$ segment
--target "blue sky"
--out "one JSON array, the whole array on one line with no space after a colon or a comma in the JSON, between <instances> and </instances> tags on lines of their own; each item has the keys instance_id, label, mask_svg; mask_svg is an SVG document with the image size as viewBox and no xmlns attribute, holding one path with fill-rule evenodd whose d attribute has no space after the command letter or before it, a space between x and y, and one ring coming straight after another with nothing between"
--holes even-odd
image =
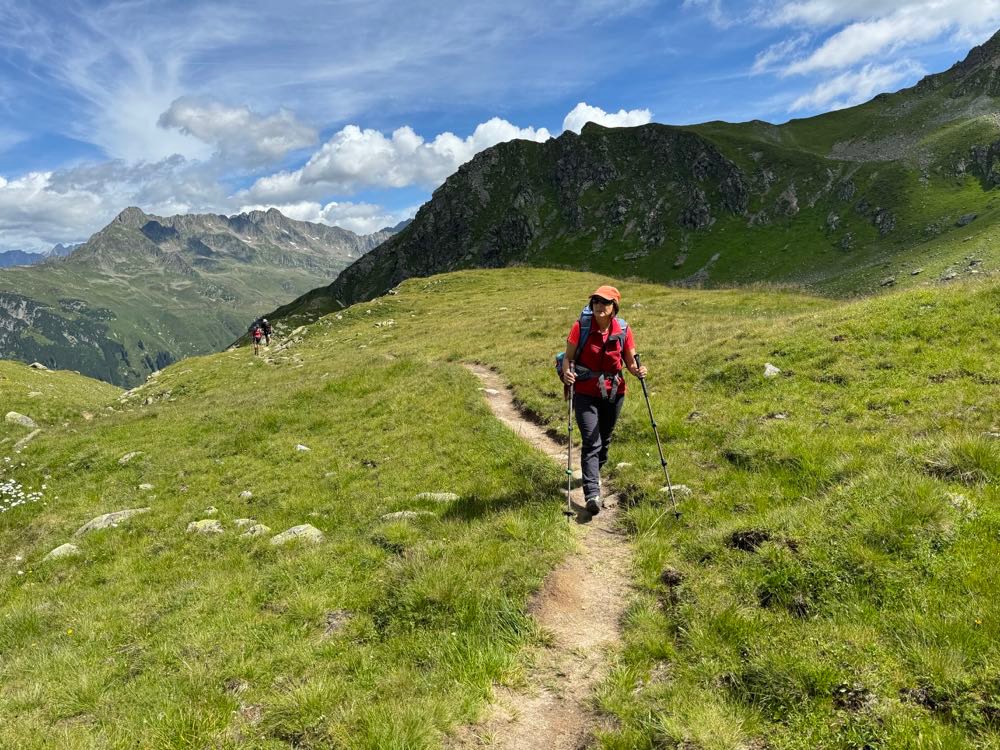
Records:
<instances>
[{"instance_id":1,"label":"blue sky","mask_svg":"<svg viewBox=\"0 0 1000 750\"><path fill-rule=\"evenodd\" d=\"M38 250L88 237L129 204L160 214L210 211L230 214L253 207L276 206L291 216L367 232L409 216L449 174L478 151L514 137L544 140L591 120L610 125L763 119L778 123L865 101L880 92L911 85L926 73L942 71L1000 28L1000 0L548 0L398 2L385 0L193 2L0 0L0 249Z\"/></svg>"}]
</instances>

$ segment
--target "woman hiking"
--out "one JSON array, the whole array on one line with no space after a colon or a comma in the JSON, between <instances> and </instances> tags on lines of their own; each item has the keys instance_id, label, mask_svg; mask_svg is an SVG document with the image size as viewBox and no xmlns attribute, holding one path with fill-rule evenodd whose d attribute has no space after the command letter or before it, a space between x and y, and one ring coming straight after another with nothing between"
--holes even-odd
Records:
<instances>
[{"instance_id":1,"label":"woman hiking","mask_svg":"<svg viewBox=\"0 0 1000 750\"><path fill-rule=\"evenodd\" d=\"M638 378L645 378L647 369L636 365L636 352L631 328L617 316L622 296L614 286L602 285L593 292L581 318L574 323L568 336L563 367L563 381L568 386L574 386L574 409L582 440L581 462L586 510L592 515L599 513L601 506L600 470L606 462L614 428L622 407L626 387L622 373L623 368ZM581 341L581 328L586 338Z\"/></svg>"}]
</instances>

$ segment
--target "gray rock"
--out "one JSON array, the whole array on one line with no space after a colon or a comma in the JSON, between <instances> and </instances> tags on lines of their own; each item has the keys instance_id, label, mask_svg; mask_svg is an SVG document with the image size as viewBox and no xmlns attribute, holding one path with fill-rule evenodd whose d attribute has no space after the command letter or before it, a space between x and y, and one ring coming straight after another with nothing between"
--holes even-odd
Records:
<instances>
[{"instance_id":1,"label":"gray rock","mask_svg":"<svg viewBox=\"0 0 1000 750\"><path fill-rule=\"evenodd\" d=\"M962 227L966 226L976 219L978 215L975 213L969 213L960 217L956 222L956 227Z\"/></svg>"},{"instance_id":2,"label":"gray rock","mask_svg":"<svg viewBox=\"0 0 1000 750\"><path fill-rule=\"evenodd\" d=\"M436 515L430 511L423 510L419 511L404 510L385 514L381 516L381 521L411 520L423 517L433 517Z\"/></svg>"},{"instance_id":3,"label":"gray rock","mask_svg":"<svg viewBox=\"0 0 1000 750\"><path fill-rule=\"evenodd\" d=\"M211 506L207 508L202 512L206 515L215 515L218 511L216 507L215 506Z\"/></svg>"},{"instance_id":4,"label":"gray rock","mask_svg":"<svg viewBox=\"0 0 1000 750\"><path fill-rule=\"evenodd\" d=\"M79 528L74 534L76 538L92 531L110 528L115 528L122 522L133 516L148 512L152 509L146 506L145 508L129 509L108 513L94 518Z\"/></svg>"},{"instance_id":5,"label":"gray rock","mask_svg":"<svg viewBox=\"0 0 1000 750\"><path fill-rule=\"evenodd\" d=\"M145 454L141 451L133 451L125 454L118 460L119 465L123 466L128 464L131 460Z\"/></svg>"},{"instance_id":6,"label":"gray rock","mask_svg":"<svg viewBox=\"0 0 1000 750\"><path fill-rule=\"evenodd\" d=\"M781 370L770 363L765 363L764 376L766 378L774 378L781 374Z\"/></svg>"},{"instance_id":7,"label":"gray rock","mask_svg":"<svg viewBox=\"0 0 1000 750\"><path fill-rule=\"evenodd\" d=\"M70 557L75 556L80 554L80 548L71 543L66 543L52 550L42 559L45 561Z\"/></svg>"},{"instance_id":8,"label":"gray rock","mask_svg":"<svg viewBox=\"0 0 1000 750\"><path fill-rule=\"evenodd\" d=\"M201 519L203 520L194 521L188 524L187 529L187 533L194 533L206 535L216 535L224 533L224 529L220 521L216 519Z\"/></svg>"},{"instance_id":9,"label":"gray rock","mask_svg":"<svg viewBox=\"0 0 1000 750\"><path fill-rule=\"evenodd\" d=\"M894 285L896 281L895 277L890 276L882 279L879 283L881 287L886 287Z\"/></svg>"},{"instance_id":10,"label":"gray rock","mask_svg":"<svg viewBox=\"0 0 1000 750\"><path fill-rule=\"evenodd\" d=\"M239 497L243 500L249 500L253 498L253 492L247 490L240 493Z\"/></svg>"},{"instance_id":11,"label":"gray rock","mask_svg":"<svg viewBox=\"0 0 1000 750\"><path fill-rule=\"evenodd\" d=\"M318 543L323 541L324 537L323 532L309 524L303 524L291 528L272 537L271 544L276 545L283 545L293 541L299 540L310 543Z\"/></svg>"},{"instance_id":12,"label":"gray rock","mask_svg":"<svg viewBox=\"0 0 1000 750\"><path fill-rule=\"evenodd\" d=\"M138 489L144 491L150 491L154 489L153 485L149 483L143 483L138 485Z\"/></svg>"},{"instance_id":13,"label":"gray rock","mask_svg":"<svg viewBox=\"0 0 1000 750\"><path fill-rule=\"evenodd\" d=\"M37 424L29 417L12 411L5 414L5 422L9 424L17 424L26 428L31 429L37 428Z\"/></svg>"},{"instance_id":14,"label":"gray rock","mask_svg":"<svg viewBox=\"0 0 1000 750\"><path fill-rule=\"evenodd\" d=\"M15 452L20 452L43 431L40 429L35 429L26 436L15 443L13 448Z\"/></svg>"},{"instance_id":15,"label":"gray rock","mask_svg":"<svg viewBox=\"0 0 1000 750\"><path fill-rule=\"evenodd\" d=\"M38 362L33 362L28 366L32 369L46 371L50 369Z\"/></svg>"},{"instance_id":16,"label":"gray rock","mask_svg":"<svg viewBox=\"0 0 1000 750\"><path fill-rule=\"evenodd\" d=\"M298 444L295 446L295 450L301 452L306 452L310 451L310 448L302 444Z\"/></svg>"},{"instance_id":17,"label":"gray rock","mask_svg":"<svg viewBox=\"0 0 1000 750\"><path fill-rule=\"evenodd\" d=\"M423 492L416 495L414 499L436 502L453 502L459 500L460 496L454 493L448 492Z\"/></svg>"},{"instance_id":18,"label":"gray rock","mask_svg":"<svg viewBox=\"0 0 1000 750\"><path fill-rule=\"evenodd\" d=\"M911 276L915 276L920 274L923 272L923 268L918 268L911 271Z\"/></svg>"},{"instance_id":19,"label":"gray rock","mask_svg":"<svg viewBox=\"0 0 1000 750\"><path fill-rule=\"evenodd\" d=\"M265 535L271 531L270 527L259 523L254 523L245 530L241 537L256 537Z\"/></svg>"},{"instance_id":20,"label":"gray rock","mask_svg":"<svg viewBox=\"0 0 1000 750\"><path fill-rule=\"evenodd\" d=\"M245 528L253 525L257 523L256 519L248 518L239 518L235 519L233 523L239 528Z\"/></svg>"}]
</instances>

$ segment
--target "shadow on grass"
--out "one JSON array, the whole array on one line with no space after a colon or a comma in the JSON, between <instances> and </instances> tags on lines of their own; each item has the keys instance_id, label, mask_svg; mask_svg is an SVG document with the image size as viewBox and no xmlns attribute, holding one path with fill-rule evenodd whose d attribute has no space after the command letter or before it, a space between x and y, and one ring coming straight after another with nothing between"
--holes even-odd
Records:
<instances>
[{"instance_id":1,"label":"shadow on grass","mask_svg":"<svg viewBox=\"0 0 1000 750\"><path fill-rule=\"evenodd\" d=\"M459 501L454 503L439 517L443 520L459 520L468 522L511 510L559 503L565 508L565 487L559 481L548 481L534 485L533 489L489 496L475 494L464 497Z\"/></svg>"}]
</instances>

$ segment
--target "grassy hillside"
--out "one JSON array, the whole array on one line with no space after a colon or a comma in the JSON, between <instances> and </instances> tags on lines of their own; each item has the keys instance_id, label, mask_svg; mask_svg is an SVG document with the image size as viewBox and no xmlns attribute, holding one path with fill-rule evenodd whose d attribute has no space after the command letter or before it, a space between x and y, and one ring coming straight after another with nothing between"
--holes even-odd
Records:
<instances>
[{"instance_id":1,"label":"grassy hillside","mask_svg":"<svg viewBox=\"0 0 1000 750\"><path fill-rule=\"evenodd\" d=\"M84 412L93 416L121 392L117 387L71 372L33 369L23 364L0 360L0 415L13 411L30 417L42 428L57 427L67 422L77 422L85 419ZM19 425L0 423L0 437L22 436L29 430Z\"/></svg>"},{"instance_id":2,"label":"grassy hillside","mask_svg":"<svg viewBox=\"0 0 1000 750\"><path fill-rule=\"evenodd\" d=\"M494 421L463 361L496 366L527 408L557 429L566 415L550 362L587 295L604 277L522 268L459 273L405 282L396 294L322 318L287 349L254 359L245 349L183 361L120 400L108 417L44 432L4 475L45 495L0 517L0 747L430 748L480 712L494 682L517 683L529 645L543 641L524 612L529 595L572 544L574 530L560 516L562 473ZM680 523L666 515L656 454L641 394L632 382L611 458L629 509L623 514L638 560L623 652L596 701L609 720L605 748L999 748L1000 585L990 571L1000 548L999 287L995 280L972 280L849 303L765 289L698 291L618 281L644 360L673 478L693 488ZM273 531L308 522L326 533L323 543L282 547L239 535L236 518L255 518ZM141 506L151 509L113 528L73 539L74 530L97 514ZM46 552L68 540L80 545L80 557L43 562ZM215 536L187 534L188 523L217 518L225 531ZM455 492L460 499L441 502L415 496L423 492ZM382 518L400 509L429 512L407 520ZM783 370L773 381L762 377L766 361Z\"/></svg>"}]
</instances>

